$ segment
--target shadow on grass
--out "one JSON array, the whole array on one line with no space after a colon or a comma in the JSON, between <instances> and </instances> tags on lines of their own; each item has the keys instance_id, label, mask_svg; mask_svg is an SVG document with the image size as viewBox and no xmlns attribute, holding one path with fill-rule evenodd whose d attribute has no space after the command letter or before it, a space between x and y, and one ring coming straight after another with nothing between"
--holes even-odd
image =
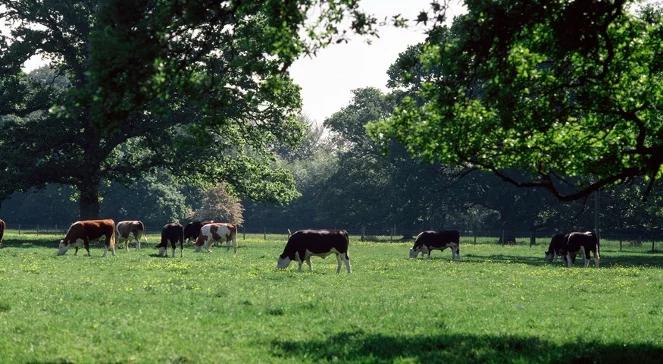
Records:
<instances>
[{"instance_id":1,"label":"shadow on grass","mask_svg":"<svg viewBox=\"0 0 663 364\"><path fill-rule=\"evenodd\" d=\"M601 255L600 266L602 268L639 266L642 267L646 266L658 268L663 268L663 255L657 254L640 254L638 255L621 255L611 256ZM463 261L473 263L495 262L504 263L514 263L531 265L536 266L552 265L561 266L565 265L558 257L554 262L550 263L546 262L543 256L538 257L530 256L500 255L493 255L485 256L469 254L463 256ZM582 267L582 258L577 256L574 267ZM590 260L590 267L593 267L594 262L592 257Z\"/></svg>"},{"instance_id":2,"label":"shadow on grass","mask_svg":"<svg viewBox=\"0 0 663 364\"><path fill-rule=\"evenodd\" d=\"M660 363L663 356L663 347L646 344L608 344L593 342L575 342L560 345L533 337L505 336L483 336L448 334L417 336L397 336L378 334L367 334L359 331L336 334L324 340L295 341L279 340L272 342L272 353L279 357L304 361L323 362L327 361L344 362L392 362L398 359L403 359L426 363L488 363L522 362L533 363L623 363L636 362L640 364L653 363Z\"/></svg>"},{"instance_id":3,"label":"shadow on grass","mask_svg":"<svg viewBox=\"0 0 663 364\"><path fill-rule=\"evenodd\" d=\"M57 249L59 242L64 236L56 238L53 237L43 238L34 237L22 239L9 239L5 238L3 241L3 247L8 248L8 247L15 248L33 248L37 247Z\"/></svg>"}]
</instances>

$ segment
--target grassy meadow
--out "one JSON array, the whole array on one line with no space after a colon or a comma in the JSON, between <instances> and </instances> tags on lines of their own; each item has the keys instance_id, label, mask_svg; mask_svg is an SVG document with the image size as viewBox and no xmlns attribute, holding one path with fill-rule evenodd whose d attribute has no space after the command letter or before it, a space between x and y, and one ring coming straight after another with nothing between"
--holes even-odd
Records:
<instances>
[{"instance_id":1,"label":"grassy meadow","mask_svg":"<svg viewBox=\"0 0 663 364\"><path fill-rule=\"evenodd\" d=\"M663 356L663 253L620 252L612 245L603 245L601 269L563 268L561 262L543 264L544 244L508 246L461 243L461 261L450 261L450 252L434 251L432 260L407 260L408 243L363 243L351 238L350 254L353 274L335 274L336 258L312 258L313 272L297 272L295 263L286 271L275 270L276 258L284 246L285 237L253 235L238 239L240 246L237 256L218 248L211 253L194 253L191 247L185 248L183 258L158 258L153 247L159 237L149 235L151 245L140 250L118 250L118 256L102 258L101 244L93 245L91 258L70 250L66 256L56 257L56 235L20 236L10 230L0 251L0 363L85 363L92 362L145 363L301 362L496 362L564 362L661 363Z\"/></svg>"}]
</instances>

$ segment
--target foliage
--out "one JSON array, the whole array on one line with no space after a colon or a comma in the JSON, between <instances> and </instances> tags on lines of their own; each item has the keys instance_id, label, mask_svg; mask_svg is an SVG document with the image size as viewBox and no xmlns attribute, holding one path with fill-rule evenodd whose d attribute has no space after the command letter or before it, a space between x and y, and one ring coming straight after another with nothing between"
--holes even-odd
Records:
<instances>
[{"instance_id":1,"label":"foliage","mask_svg":"<svg viewBox=\"0 0 663 364\"><path fill-rule=\"evenodd\" d=\"M661 255L634 253L621 254L606 248L603 254L604 265L601 269L565 268L558 262L552 265L543 263L544 246L534 250L525 246L507 247L461 243L462 261L451 261L448 252L435 252L431 260L405 258L410 244L368 244L351 237L352 274L335 274L335 259L312 259L313 272L275 271L275 264L285 242L285 235L264 242L261 236L238 237L241 246L237 255L219 249L210 254L197 254L187 247L182 258L158 258L148 248L159 240L158 234L148 235L149 245L140 251L118 252L118 257L102 259L100 245L93 245L91 257L68 255L56 258L54 249L60 236L48 236L36 239L10 232L5 237L6 248L0 250L0 353L6 363L41 362L394 362L502 363L619 362L658 363L663 352L663 339L659 334L663 324ZM451 280L432 276L431 272L444 272Z\"/></svg>"},{"instance_id":2,"label":"foliage","mask_svg":"<svg viewBox=\"0 0 663 364\"><path fill-rule=\"evenodd\" d=\"M244 209L239 199L233 195L229 193L228 189L222 183L213 188L204 191L200 207L190 213L188 217L192 220L212 220L232 223L240 226L244 221L243 214Z\"/></svg>"},{"instance_id":3,"label":"foliage","mask_svg":"<svg viewBox=\"0 0 663 364\"><path fill-rule=\"evenodd\" d=\"M286 202L296 196L292 178L275 163L271 147L275 142L294 143L301 135L302 129L296 118L300 106L299 89L288 76L286 69L299 55L313 52L320 46L339 39L339 23L346 18L352 19L351 30L369 34L376 20L360 12L356 0L247 1L175 0L106 0L98 2L50 0L2 1L0 5L0 18L11 26L11 34L0 37L0 119L4 128L0 140L0 199L14 192L51 183L69 184L78 190L81 217L96 217L99 212L99 185L106 180L136 180L141 173L163 168L203 185L224 181L248 197ZM35 80L21 73L21 65L36 54L50 61L49 70L39 71L45 76ZM315 8L320 10L319 17L309 19L306 15Z\"/></svg>"},{"instance_id":4,"label":"foliage","mask_svg":"<svg viewBox=\"0 0 663 364\"><path fill-rule=\"evenodd\" d=\"M393 136L404 144L412 154L427 160L457 166L469 166L492 172L517 186L546 188L561 200L568 201L585 197L595 190L644 175L652 183L663 174L663 116L660 112L663 100L663 13L655 4L636 13L629 6L634 1L483 1L467 0L467 13L454 18L451 27L436 20L425 42L406 51L390 71L392 86L412 91L399 104L392 116L371 126L372 136L388 144ZM512 174L512 170L528 172L519 176ZM437 14L446 10L439 6Z\"/></svg>"}]
</instances>

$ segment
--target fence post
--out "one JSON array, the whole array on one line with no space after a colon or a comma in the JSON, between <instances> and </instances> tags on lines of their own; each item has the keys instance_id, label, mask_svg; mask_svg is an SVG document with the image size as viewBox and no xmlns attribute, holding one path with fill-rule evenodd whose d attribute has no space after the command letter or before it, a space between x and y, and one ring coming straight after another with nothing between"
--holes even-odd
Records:
<instances>
[{"instance_id":1,"label":"fence post","mask_svg":"<svg viewBox=\"0 0 663 364\"><path fill-rule=\"evenodd\" d=\"M365 239L365 226L362 226L361 233L361 241L364 241Z\"/></svg>"},{"instance_id":2,"label":"fence post","mask_svg":"<svg viewBox=\"0 0 663 364\"><path fill-rule=\"evenodd\" d=\"M621 237L620 236L619 243L619 250L621 253L622 249L622 243L623 241Z\"/></svg>"},{"instance_id":3,"label":"fence post","mask_svg":"<svg viewBox=\"0 0 663 364\"><path fill-rule=\"evenodd\" d=\"M264 240L266 241L267 240L266 235L266 228L263 228L264 234Z\"/></svg>"},{"instance_id":4,"label":"fence post","mask_svg":"<svg viewBox=\"0 0 663 364\"><path fill-rule=\"evenodd\" d=\"M505 245L505 233L504 229L502 229L501 236L501 241L502 245Z\"/></svg>"},{"instance_id":5,"label":"fence post","mask_svg":"<svg viewBox=\"0 0 663 364\"><path fill-rule=\"evenodd\" d=\"M19 223L18 228L18 235L21 235L21 226Z\"/></svg>"},{"instance_id":6,"label":"fence post","mask_svg":"<svg viewBox=\"0 0 663 364\"><path fill-rule=\"evenodd\" d=\"M474 244L478 243L477 242L477 233L475 228L473 231Z\"/></svg>"},{"instance_id":7,"label":"fence post","mask_svg":"<svg viewBox=\"0 0 663 364\"><path fill-rule=\"evenodd\" d=\"M38 238L40 231L40 227L38 224L37 227L36 234Z\"/></svg>"},{"instance_id":8,"label":"fence post","mask_svg":"<svg viewBox=\"0 0 663 364\"><path fill-rule=\"evenodd\" d=\"M655 252L655 240L656 239L652 238L652 253Z\"/></svg>"}]
</instances>

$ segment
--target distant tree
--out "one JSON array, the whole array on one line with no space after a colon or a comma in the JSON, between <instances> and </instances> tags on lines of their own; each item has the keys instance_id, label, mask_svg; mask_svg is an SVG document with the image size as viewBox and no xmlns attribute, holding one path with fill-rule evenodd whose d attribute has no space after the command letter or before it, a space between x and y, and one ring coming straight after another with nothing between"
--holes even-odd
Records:
<instances>
[{"instance_id":1,"label":"distant tree","mask_svg":"<svg viewBox=\"0 0 663 364\"><path fill-rule=\"evenodd\" d=\"M226 186L220 184L203 192L200 206L188 214L188 218L192 220L213 220L223 222L229 222L235 224L240 225L244 222L243 215L244 209L239 199L235 196L230 194Z\"/></svg>"},{"instance_id":2,"label":"distant tree","mask_svg":"<svg viewBox=\"0 0 663 364\"><path fill-rule=\"evenodd\" d=\"M374 123L370 128L374 137L388 144L393 136L405 145L412 154L422 159L455 166L480 168L518 186L545 188L564 201L582 199L596 190L644 175L649 181L649 190L663 174L663 96L663 10L655 4L636 12L632 7L635 1L583 1L511 0L507 1L464 1L468 12L456 17L450 27L443 22L445 6L436 5L431 13L422 13L418 20L431 25L425 42L404 52L390 71L393 87L411 92L396 106L393 116Z\"/></svg>"}]
</instances>

